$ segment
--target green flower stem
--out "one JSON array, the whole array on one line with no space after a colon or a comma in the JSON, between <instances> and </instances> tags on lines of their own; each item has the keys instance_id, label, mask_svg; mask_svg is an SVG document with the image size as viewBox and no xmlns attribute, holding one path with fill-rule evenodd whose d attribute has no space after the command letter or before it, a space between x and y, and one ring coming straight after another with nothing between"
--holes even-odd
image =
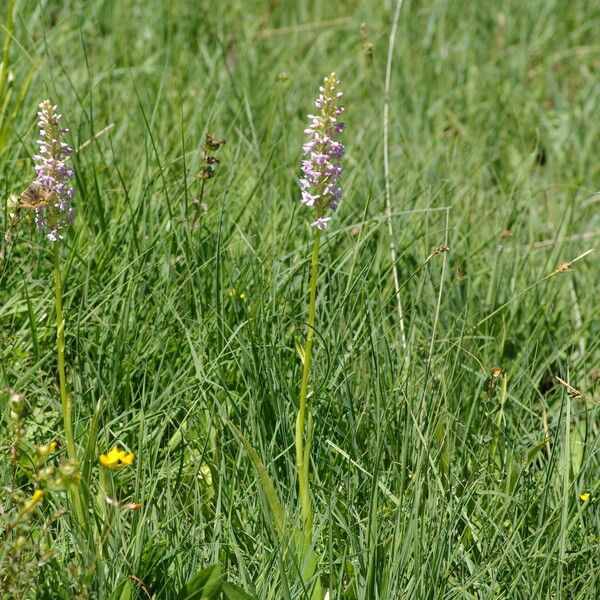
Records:
<instances>
[{"instance_id":1,"label":"green flower stem","mask_svg":"<svg viewBox=\"0 0 600 600\"><path fill-rule=\"evenodd\" d=\"M311 361L314 331L318 269L318 258L320 243L321 231L316 229L312 252L310 279L310 298L309 303L308 326L304 354L303 372L299 400L299 407L296 424L295 438L299 493L302 522L302 531L306 540L311 540L313 519L309 483L309 475L310 455L312 436L312 424L310 414L308 416L308 432L305 445L304 441L305 431L305 423L307 412L307 398L310 366Z\"/></svg>"},{"instance_id":2,"label":"green flower stem","mask_svg":"<svg viewBox=\"0 0 600 600\"><path fill-rule=\"evenodd\" d=\"M105 553L106 540L107 540L113 525L115 514L115 508L107 503L106 498L116 499L115 485L113 474L109 469L100 466L99 481L100 487L97 499L97 503L99 511L104 517L104 525L96 539L97 553L97 558L102 557Z\"/></svg>"},{"instance_id":3,"label":"green flower stem","mask_svg":"<svg viewBox=\"0 0 600 600\"><path fill-rule=\"evenodd\" d=\"M77 457L72 420L72 403L68 392L65 368L65 341L64 330L65 324L62 307L62 280L60 266L60 242L54 242L54 275L57 342L57 350L60 394L61 400L63 421L68 457L73 461L77 461ZM77 486L73 483L70 487L70 494L76 517L81 527L85 528L86 522L81 495Z\"/></svg>"},{"instance_id":4,"label":"green flower stem","mask_svg":"<svg viewBox=\"0 0 600 600\"><path fill-rule=\"evenodd\" d=\"M55 293L55 301L57 326L57 349L60 393L62 408L63 423L65 432L67 451L69 458L73 460L77 460L72 422L72 403L68 392L65 371L65 345L64 328L65 324L63 315L62 304L62 282L60 266L60 243L54 242L54 271Z\"/></svg>"}]
</instances>

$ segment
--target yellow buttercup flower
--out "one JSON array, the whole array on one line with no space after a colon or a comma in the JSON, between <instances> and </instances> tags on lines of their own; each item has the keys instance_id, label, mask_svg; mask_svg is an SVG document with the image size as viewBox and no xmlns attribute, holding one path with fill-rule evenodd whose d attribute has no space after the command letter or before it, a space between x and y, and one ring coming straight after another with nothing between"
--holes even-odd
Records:
<instances>
[{"instance_id":1,"label":"yellow buttercup flower","mask_svg":"<svg viewBox=\"0 0 600 600\"><path fill-rule=\"evenodd\" d=\"M583 492L579 494L579 498L584 502L585 502L589 501L590 497L590 493L588 492Z\"/></svg>"},{"instance_id":2,"label":"yellow buttercup flower","mask_svg":"<svg viewBox=\"0 0 600 600\"><path fill-rule=\"evenodd\" d=\"M132 464L136 454L129 453L114 446L108 453L99 455L99 461L101 465L107 468L116 469Z\"/></svg>"},{"instance_id":3,"label":"yellow buttercup flower","mask_svg":"<svg viewBox=\"0 0 600 600\"><path fill-rule=\"evenodd\" d=\"M44 492L40 489L36 489L33 494L31 500L30 499L31 504L37 504L42 501L44 496Z\"/></svg>"}]
</instances>

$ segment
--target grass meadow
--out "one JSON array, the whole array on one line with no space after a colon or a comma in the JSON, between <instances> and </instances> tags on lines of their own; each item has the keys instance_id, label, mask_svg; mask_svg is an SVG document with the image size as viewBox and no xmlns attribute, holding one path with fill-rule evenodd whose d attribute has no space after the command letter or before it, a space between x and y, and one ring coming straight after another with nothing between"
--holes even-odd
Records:
<instances>
[{"instance_id":1,"label":"grass meadow","mask_svg":"<svg viewBox=\"0 0 600 600\"><path fill-rule=\"evenodd\" d=\"M294 2L290 0L4 0L0 8L0 228L3 250L0 272L0 588L3 598L306 600L481 599L597 599L600 595L600 281L597 251L600 236L600 8L589 0L416 1L368 0ZM314 521L305 553L293 551L301 523L294 443L307 328L313 216L298 200L303 134L323 77L336 72L345 105L343 199L321 238L312 360L307 400L312 422L310 485ZM52 245L34 226L29 210L12 213L9 202L32 182L38 103L47 98L59 106L72 145L76 217L64 240ZM72 403L76 463L68 463L57 362L54 248L60 256L66 375ZM132 465L106 470L97 458L115 446L135 455ZM208 168L204 148L207 132L224 141ZM278 496L285 519L283 534L274 523L272 492Z\"/></svg>"}]
</instances>

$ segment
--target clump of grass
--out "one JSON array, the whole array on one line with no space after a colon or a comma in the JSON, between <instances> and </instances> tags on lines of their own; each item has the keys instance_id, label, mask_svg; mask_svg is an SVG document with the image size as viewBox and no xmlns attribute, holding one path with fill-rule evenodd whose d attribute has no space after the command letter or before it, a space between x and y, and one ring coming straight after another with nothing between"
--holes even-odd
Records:
<instances>
[{"instance_id":1,"label":"clump of grass","mask_svg":"<svg viewBox=\"0 0 600 600\"><path fill-rule=\"evenodd\" d=\"M0 539L2 543L0 554L0 589L3 598L14 599L22 598L30 590L35 589L41 570L50 563L59 559L60 555L52 547L48 538L55 526L65 515L66 509L52 510L43 506L52 495L62 492L79 483L78 464L70 459L57 464L53 458L58 448L56 440L35 446L26 438L26 402L24 396L9 390L7 394L8 398L7 430L12 434L13 442L10 448L10 460L12 475L11 485L5 489L6 493L0 514ZM72 589L77 590L79 586L75 584Z\"/></svg>"}]
</instances>

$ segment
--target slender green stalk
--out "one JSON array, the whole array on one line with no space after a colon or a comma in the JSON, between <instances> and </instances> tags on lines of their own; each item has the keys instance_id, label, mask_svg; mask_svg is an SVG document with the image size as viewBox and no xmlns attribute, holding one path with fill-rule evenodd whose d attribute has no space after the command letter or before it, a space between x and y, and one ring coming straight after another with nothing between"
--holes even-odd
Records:
<instances>
[{"instance_id":1,"label":"slender green stalk","mask_svg":"<svg viewBox=\"0 0 600 600\"><path fill-rule=\"evenodd\" d=\"M64 328L65 324L62 307L62 280L60 266L60 243L54 242L54 268L55 300L57 339L57 354L58 360L59 382L64 430L68 457L73 461L77 461L77 457L72 420L72 404L67 385L65 366L65 345ZM70 494L76 517L81 527L86 528L86 521L82 496L79 489L76 485L70 485Z\"/></svg>"},{"instance_id":2,"label":"slender green stalk","mask_svg":"<svg viewBox=\"0 0 600 600\"><path fill-rule=\"evenodd\" d=\"M305 446L304 433L307 410L307 398L310 366L311 361L314 331L318 269L318 258L320 243L321 231L316 229L312 251L310 281L310 298L309 303L308 326L304 354L303 374L301 384L298 415L297 416L295 437L297 469L302 522L302 529L305 539L311 537L313 520L309 483L309 473L311 442L312 435L310 414L308 418L308 433Z\"/></svg>"},{"instance_id":3,"label":"slender green stalk","mask_svg":"<svg viewBox=\"0 0 600 600\"><path fill-rule=\"evenodd\" d=\"M70 459L77 460L72 421L72 403L68 391L66 379L64 354L65 350L64 325L65 325L62 307L62 280L60 266L60 243L54 243L54 269L55 297L57 340L57 349L60 395L61 399L63 422L66 440L67 452Z\"/></svg>"}]
</instances>

